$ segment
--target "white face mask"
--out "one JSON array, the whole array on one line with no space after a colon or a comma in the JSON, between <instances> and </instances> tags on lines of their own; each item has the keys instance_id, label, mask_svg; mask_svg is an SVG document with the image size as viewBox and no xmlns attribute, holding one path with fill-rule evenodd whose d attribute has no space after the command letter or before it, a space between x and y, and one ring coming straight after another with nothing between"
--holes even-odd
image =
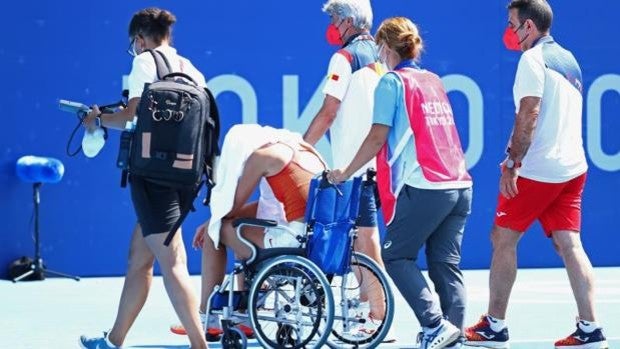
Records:
<instances>
[{"instance_id":1,"label":"white face mask","mask_svg":"<svg viewBox=\"0 0 620 349\"><path fill-rule=\"evenodd\" d=\"M394 69L388 63L388 59L387 46L386 46L383 44L381 44L378 48L379 60L390 70Z\"/></svg>"},{"instance_id":2,"label":"white face mask","mask_svg":"<svg viewBox=\"0 0 620 349\"><path fill-rule=\"evenodd\" d=\"M127 53L133 57L135 57L139 54L138 53L136 49L136 42L137 40L134 36L134 38L130 43L130 45L128 49L127 48Z\"/></svg>"}]
</instances>

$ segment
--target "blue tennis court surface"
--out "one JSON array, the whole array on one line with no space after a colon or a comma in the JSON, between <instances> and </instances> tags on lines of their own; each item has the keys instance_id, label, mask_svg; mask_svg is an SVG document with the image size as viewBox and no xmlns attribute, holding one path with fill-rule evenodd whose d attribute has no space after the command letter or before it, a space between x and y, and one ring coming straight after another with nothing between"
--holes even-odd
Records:
<instances>
[{"instance_id":1,"label":"blue tennis court surface","mask_svg":"<svg viewBox=\"0 0 620 349\"><path fill-rule=\"evenodd\" d=\"M80 334L95 335L112 326L123 281L120 277L106 278L85 278L78 282L62 279L49 279L42 282L27 282L14 284L9 281L0 281L0 348L78 348L77 340ZM577 313L567 278L563 269L530 269L519 271L508 312L508 322L513 349L524 349L553 348L554 341L574 331L574 319ZM176 321L176 316L168 300L160 276L153 280L151 292L142 312L136 321L126 340L125 348L188 348L188 342L185 337L172 334L168 327ZM620 268L596 268L595 273L597 285L596 304L598 319L603 326L611 349L620 349ZM468 295L467 324L472 324L485 312L488 294L488 271L465 271ZM397 294L394 327L398 342L379 346L383 348L416 348L415 337L419 330L419 325L403 299ZM197 293L199 289L199 277L194 275L193 280ZM255 341L250 341L250 347L260 347ZM210 348L221 348L218 342Z\"/></svg>"}]
</instances>

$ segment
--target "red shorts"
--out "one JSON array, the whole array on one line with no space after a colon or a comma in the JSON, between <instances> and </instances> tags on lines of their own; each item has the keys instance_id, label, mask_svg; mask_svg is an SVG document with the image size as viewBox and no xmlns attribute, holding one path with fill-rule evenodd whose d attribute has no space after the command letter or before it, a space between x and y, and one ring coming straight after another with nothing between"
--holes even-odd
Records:
<instances>
[{"instance_id":1,"label":"red shorts","mask_svg":"<svg viewBox=\"0 0 620 349\"><path fill-rule=\"evenodd\" d=\"M581 227L581 201L586 178L585 173L569 181L561 183L546 183L520 177L517 180L518 195L512 199L508 199L499 194L494 225L520 232L525 232L535 220L539 220L548 238L553 231L566 230L579 232Z\"/></svg>"}]
</instances>

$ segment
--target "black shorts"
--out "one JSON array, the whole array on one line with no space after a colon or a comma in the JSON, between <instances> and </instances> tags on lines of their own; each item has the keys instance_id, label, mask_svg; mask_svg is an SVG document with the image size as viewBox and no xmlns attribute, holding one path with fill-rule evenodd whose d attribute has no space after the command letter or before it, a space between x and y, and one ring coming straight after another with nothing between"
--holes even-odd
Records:
<instances>
[{"instance_id":1,"label":"black shorts","mask_svg":"<svg viewBox=\"0 0 620 349\"><path fill-rule=\"evenodd\" d=\"M131 194L132 200L138 221L142 229L143 236L154 234L168 233L173 227L181 215L182 209L187 209L192 204L194 191L191 189L183 189L173 188L155 183L138 176L130 176L130 182Z\"/></svg>"}]
</instances>

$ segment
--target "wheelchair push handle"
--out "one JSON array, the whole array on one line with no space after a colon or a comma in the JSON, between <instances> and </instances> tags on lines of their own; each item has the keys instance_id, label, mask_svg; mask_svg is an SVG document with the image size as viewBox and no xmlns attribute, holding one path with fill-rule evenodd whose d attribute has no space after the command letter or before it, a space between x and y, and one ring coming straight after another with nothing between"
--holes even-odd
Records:
<instances>
[{"instance_id":1,"label":"wheelchair push handle","mask_svg":"<svg viewBox=\"0 0 620 349\"><path fill-rule=\"evenodd\" d=\"M330 170L324 170L321 175L321 187L326 187L330 186L334 188L338 194L338 195L342 196L343 194L336 183L333 182L329 179L328 175L330 172Z\"/></svg>"},{"instance_id":2,"label":"wheelchair push handle","mask_svg":"<svg viewBox=\"0 0 620 349\"><path fill-rule=\"evenodd\" d=\"M369 181L375 181L376 175L377 175L377 171L375 169L371 167L366 170L366 180Z\"/></svg>"}]
</instances>

